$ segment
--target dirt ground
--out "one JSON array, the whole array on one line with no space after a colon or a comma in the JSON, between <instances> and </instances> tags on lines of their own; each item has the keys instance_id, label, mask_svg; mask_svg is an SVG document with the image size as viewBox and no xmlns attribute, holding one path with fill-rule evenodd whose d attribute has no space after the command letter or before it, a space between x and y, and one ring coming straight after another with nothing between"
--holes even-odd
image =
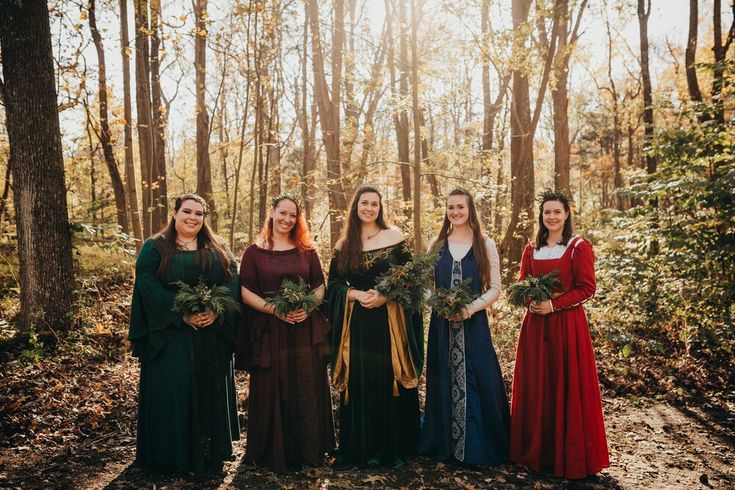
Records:
<instances>
[{"instance_id":1,"label":"dirt ground","mask_svg":"<svg viewBox=\"0 0 735 490\"><path fill-rule=\"evenodd\" d=\"M281 476L241 462L246 441L236 443L233 461L226 463L223 473L204 481L191 480L185 475L164 475L147 473L133 465L135 446L135 400L137 389L137 362L130 358L80 362L71 356L43 360L40 365L30 366L6 352L0 377L0 424L4 441L0 442L0 487L7 488L282 488L286 489L371 488L583 488L735 488L733 414L683 406L677 407L643 398L632 401L604 391L603 402L612 466L595 477L573 482L545 475L533 474L512 465L484 468L439 463L423 457L412 459L402 470L372 469L335 472L327 465ZM240 401L246 398L247 375L239 373ZM67 369L66 377L53 374Z\"/></svg>"}]
</instances>

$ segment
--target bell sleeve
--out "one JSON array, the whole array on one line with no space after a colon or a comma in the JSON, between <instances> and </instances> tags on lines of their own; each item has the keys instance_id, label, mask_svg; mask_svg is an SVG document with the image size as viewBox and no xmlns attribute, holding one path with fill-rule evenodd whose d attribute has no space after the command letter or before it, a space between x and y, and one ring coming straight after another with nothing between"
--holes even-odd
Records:
<instances>
[{"instance_id":1,"label":"bell sleeve","mask_svg":"<svg viewBox=\"0 0 735 490\"><path fill-rule=\"evenodd\" d=\"M325 295L328 317L332 326L330 339L332 356L332 362L335 361L334 357L338 354L342 337L343 324L345 312L348 302L347 297L350 287L347 280L338 270L337 264L339 251L335 250L331 260L328 275L328 283Z\"/></svg>"},{"instance_id":2,"label":"bell sleeve","mask_svg":"<svg viewBox=\"0 0 735 490\"><path fill-rule=\"evenodd\" d=\"M406 332L408 344L416 375L420 378L423 369L424 361L424 336L423 315L423 311L403 311L406 319ZM413 255L406 242L400 249L397 255L398 263L400 265L413 260Z\"/></svg>"},{"instance_id":3,"label":"bell sleeve","mask_svg":"<svg viewBox=\"0 0 735 490\"><path fill-rule=\"evenodd\" d=\"M154 357L157 352L167 344L167 332L171 334L170 327L178 328L182 327L182 316L171 309L176 292L166 287L156 276L161 260L160 252L155 245L154 239L149 239L144 242L136 261L135 274L128 338L133 344L132 356L150 359Z\"/></svg>"}]
</instances>

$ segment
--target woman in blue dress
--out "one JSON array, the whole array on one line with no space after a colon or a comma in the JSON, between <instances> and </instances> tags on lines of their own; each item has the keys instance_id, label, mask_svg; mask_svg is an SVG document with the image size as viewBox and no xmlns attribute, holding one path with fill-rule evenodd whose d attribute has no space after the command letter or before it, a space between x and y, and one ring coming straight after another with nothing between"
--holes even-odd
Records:
<instances>
[{"instance_id":1,"label":"woman in blue dress","mask_svg":"<svg viewBox=\"0 0 735 490\"><path fill-rule=\"evenodd\" d=\"M454 460L473 465L493 465L508 462L509 434L509 408L500 368L492 342L486 309L499 298L501 290L498 255L494 242L484 235L472 195L464 189L455 189L448 196L444 221L440 232L433 246L439 248L440 256L435 265L435 284L437 288L454 288L466 278L472 278L472 290L481 296L465 307L460 314L449 318L442 318L432 311L427 349L426 394L425 414L419 444L419 452L446 461Z\"/></svg>"}]
</instances>

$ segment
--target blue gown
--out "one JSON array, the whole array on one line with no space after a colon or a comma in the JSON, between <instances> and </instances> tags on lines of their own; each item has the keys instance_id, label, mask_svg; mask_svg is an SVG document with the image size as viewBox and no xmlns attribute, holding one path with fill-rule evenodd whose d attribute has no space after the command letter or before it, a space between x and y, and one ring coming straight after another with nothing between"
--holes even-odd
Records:
<instances>
[{"instance_id":1,"label":"blue gown","mask_svg":"<svg viewBox=\"0 0 735 490\"><path fill-rule=\"evenodd\" d=\"M432 312L427 349L426 394L425 414L418 447L419 453L431 455L445 461L455 460L474 465L493 465L507 462L509 445L509 408L500 368L493 345L486 311L482 310L463 322L450 322ZM445 241L435 268L436 287L450 288L471 276L473 292L481 293L479 271L472 247L460 261L454 260Z\"/></svg>"}]
</instances>

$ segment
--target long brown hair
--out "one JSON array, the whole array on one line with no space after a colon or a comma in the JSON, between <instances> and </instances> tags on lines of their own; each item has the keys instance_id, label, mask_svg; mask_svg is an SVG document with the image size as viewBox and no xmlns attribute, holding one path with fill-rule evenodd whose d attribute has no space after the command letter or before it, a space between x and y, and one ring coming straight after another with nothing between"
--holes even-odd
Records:
<instances>
[{"instance_id":1,"label":"long brown hair","mask_svg":"<svg viewBox=\"0 0 735 490\"><path fill-rule=\"evenodd\" d=\"M295 224L289 233L289 239L300 253L314 248L313 240L310 237L308 227L300 205L296 198L287 194L283 194L273 199L271 203L272 205L271 211L273 212L280 202L284 200L288 200L294 203L296 207L296 220ZM268 249L272 250L274 245L273 240L273 213L265 219L260 235L263 244L268 244Z\"/></svg>"},{"instance_id":2,"label":"long brown hair","mask_svg":"<svg viewBox=\"0 0 735 490\"><path fill-rule=\"evenodd\" d=\"M229 280L232 274L229 267L230 259L223 239L214 234L206 221L203 221L202 227L197 235L197 249L194 263L199 266L203 273L212 267L212 255L209 251L213 252L225 272L225 277ZM168 280L167 274L173 255L178 249L176 241L177 237L174 218L172 217L168 225L153 237L155 246L160 253L161 259L156 276L161 280ZM178 212L184 202L190 200L194 201L202 205L205 218L208 210L208 206L205 200L197 194L191 193L185 193L174 200L174 211Z\"/></svg>"},{"instance_id":3,"label":"long brown hair","mask_svg":"<svg viewBox=\"0 0 735 490\"><path fill-rule=\"evenodd\" d=\"M568 214L563 226L562 235L562 240L559 244L568 245L573 233L573 225L571 207L568 199L563 192L547 189L539 195L538 199L539 205L539 209L538 222L539 226L536 238L536 249L539 250L543 247L549 245L548 242L549 231L543 221L543 208L545 203L551 201L559 201L563 206L564 211Z\"/></svg>"},{"instance_id":4,"label":"long brown hair","mask_svg":"<svg viewBox=\"0 0 735 490\"><path fill-rule=\"evenodd\" d=\"M360 197L365 193L376 193L379 197L379 210L376 222L377 226L381 229L388 229L389 227L384 218L383 206L381 193L375 188L371 186L363 186L356 191L347 214L346 223L341 236L342 244L337 263L338 270L341 274L345 274L349 272L354 272L358 270L360 263L362 249L361 230L361 221L357 213Z\"/></svg>"},{"instance_id":5,"label":"long brown hair","mask_svg":"<svg viewBox=\"0 0 735 490\"><path fill-rule=\"evenodd\" d=\"M490 286L491 280L489 259L479 213L474 202L474 199L470 192L462 188L456 188L449 193L448 197L453 196L465 196L467 201L469 212L468 223L473 233L473 252L479 268L481 288L486 291ZM445 213L443 223L436 241L437 244L447 240L452 231L451 224L446 212Z\"/></svg>"}]
</instances>

